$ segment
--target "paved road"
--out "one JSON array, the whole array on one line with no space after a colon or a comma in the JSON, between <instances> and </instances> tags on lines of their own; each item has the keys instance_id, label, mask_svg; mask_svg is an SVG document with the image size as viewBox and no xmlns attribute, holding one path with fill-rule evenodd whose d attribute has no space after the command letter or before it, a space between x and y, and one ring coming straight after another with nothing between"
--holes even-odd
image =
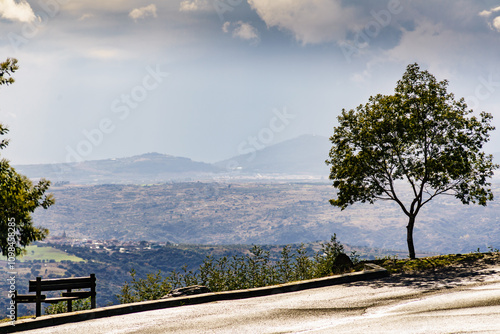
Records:
<instances>
[{"instance_id":1,"label":"paved road","mask_svg":"<svg viewBox=\"0 0 500 334\"><path fill-rule=\"evenodd\" d=\"M41 334L48 333L83 333L87 334L100 333L252 333L432 333L500 333L500 267L490 267L478 272L463 270L414 276L404 275L366 282L361 282L284 294L241 300L225 301L138 313L64 325L27 332Z\"/></svg>"}]
</instances>

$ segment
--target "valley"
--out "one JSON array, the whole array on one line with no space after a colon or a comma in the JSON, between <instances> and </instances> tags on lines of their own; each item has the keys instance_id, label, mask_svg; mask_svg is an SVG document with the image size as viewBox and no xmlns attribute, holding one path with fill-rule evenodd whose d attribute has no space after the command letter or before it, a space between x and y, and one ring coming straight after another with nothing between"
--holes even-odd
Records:
<instances>
[{"instance_id":1,"label":"valley","mask_svg":"<svg viewBox=\"0 0 500 334\"><path fill-rule=\"evenodd\" d=\"M65 233L69 238L109 239L197 244L285 244L326 240L335 233L344 244L398 250L406 250L406 217L394 202L378 202L373 205L365 204L356 204L343 211L330 205L328 201L334 194L334 188L327 183L285 182L236 183L230 182L183 182L146 185L66 185L50 189L58 202L48 210L38 210L34 215L36 223L48 228L52 236L59 236ZM484 207L474 205L466 206L451 196L441 196L428 203L417 218L415 230L415 243L418 252L449 253L468 252L489 247L500 248L500 206L497 199ZM496 199L500 197L500 185L493 184Z\"/></svg>"}]
</instances>

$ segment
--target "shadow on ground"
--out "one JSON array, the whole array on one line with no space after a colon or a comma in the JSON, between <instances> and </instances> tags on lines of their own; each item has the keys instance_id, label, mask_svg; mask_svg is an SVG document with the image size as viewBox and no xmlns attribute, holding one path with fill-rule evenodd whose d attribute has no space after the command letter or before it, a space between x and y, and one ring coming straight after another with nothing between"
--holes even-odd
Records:
<instances>
[{"instance_id":1,"label":"shadow on ground","mask_svg":"<svg viewBox=\"0 0 500 334\"><path fill-rule=\"evenodd\" d=\"M480 283L489 280L495 279L500 281L500 263L495 266L485 264L481 264L468 267L466 266L458 266L442 268L411 273L396 273L384 278L367 281L362 281L345 284L347 286L369 286L375 288L380 288L389 286L402 287L409 287L417 289L450 289L467 284L476 283Z\"/></svg>"}]
</instances>

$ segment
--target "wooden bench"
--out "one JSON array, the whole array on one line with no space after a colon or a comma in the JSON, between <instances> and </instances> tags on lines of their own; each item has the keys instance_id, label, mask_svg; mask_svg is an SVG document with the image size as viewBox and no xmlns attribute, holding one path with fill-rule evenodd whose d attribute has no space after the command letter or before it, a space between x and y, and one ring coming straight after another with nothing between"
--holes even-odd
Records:
<instances>
[{"instance_id":1,"label":"wooden bench","mask_svg":"<svg viewBox=\"0 0 500 334\"><path fill-rule=\"evenodd\" d=\"M72 312L72 301L91 297L91 309L96 308L96 285L95 274L90 274L90 277L78 277L58 279L46 279L42 280L41 277L29 281L29 292L36 292L36 295L28 294L17 294L17 289L15 292L15 316L17 321L17 303L36 303L36 317L41 316L41 302L54 304L63 301L67 301L67 311ZM56 291L59 290L66 290L66 292L62 292L62 297L48 298L42 294L43 291ZM91 289L88 291L71 291L74 289Z\"/></svg>"}]
</instances>

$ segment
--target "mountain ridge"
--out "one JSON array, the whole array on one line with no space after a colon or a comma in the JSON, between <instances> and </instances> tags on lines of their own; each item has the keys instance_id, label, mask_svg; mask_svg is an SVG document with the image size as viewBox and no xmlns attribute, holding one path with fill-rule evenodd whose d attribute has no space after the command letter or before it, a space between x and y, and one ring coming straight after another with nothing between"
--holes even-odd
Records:
<instances>
[{"instance_id":1,"label":"mountain ridge","mask_svg":"<svg viewBox=\"0 0 500 334\"><path fill-rule=\"evenodd\" d=\"M207 180L221 177L242 178L265 174L272 178L271 174L290 175L310 175L327 177L328 169L324 162L328 155L327 137L308 135L303 135L298 137L280 142L249 154L240 155L214 163L199 162L188 158L153 152L143 154L130 157L83 161L78 163L35 164L14 166L20 173L34 179L45 178L57 183L95 184L114 183L149 183L175 181Z\"/></svg>"}]
</instances>

